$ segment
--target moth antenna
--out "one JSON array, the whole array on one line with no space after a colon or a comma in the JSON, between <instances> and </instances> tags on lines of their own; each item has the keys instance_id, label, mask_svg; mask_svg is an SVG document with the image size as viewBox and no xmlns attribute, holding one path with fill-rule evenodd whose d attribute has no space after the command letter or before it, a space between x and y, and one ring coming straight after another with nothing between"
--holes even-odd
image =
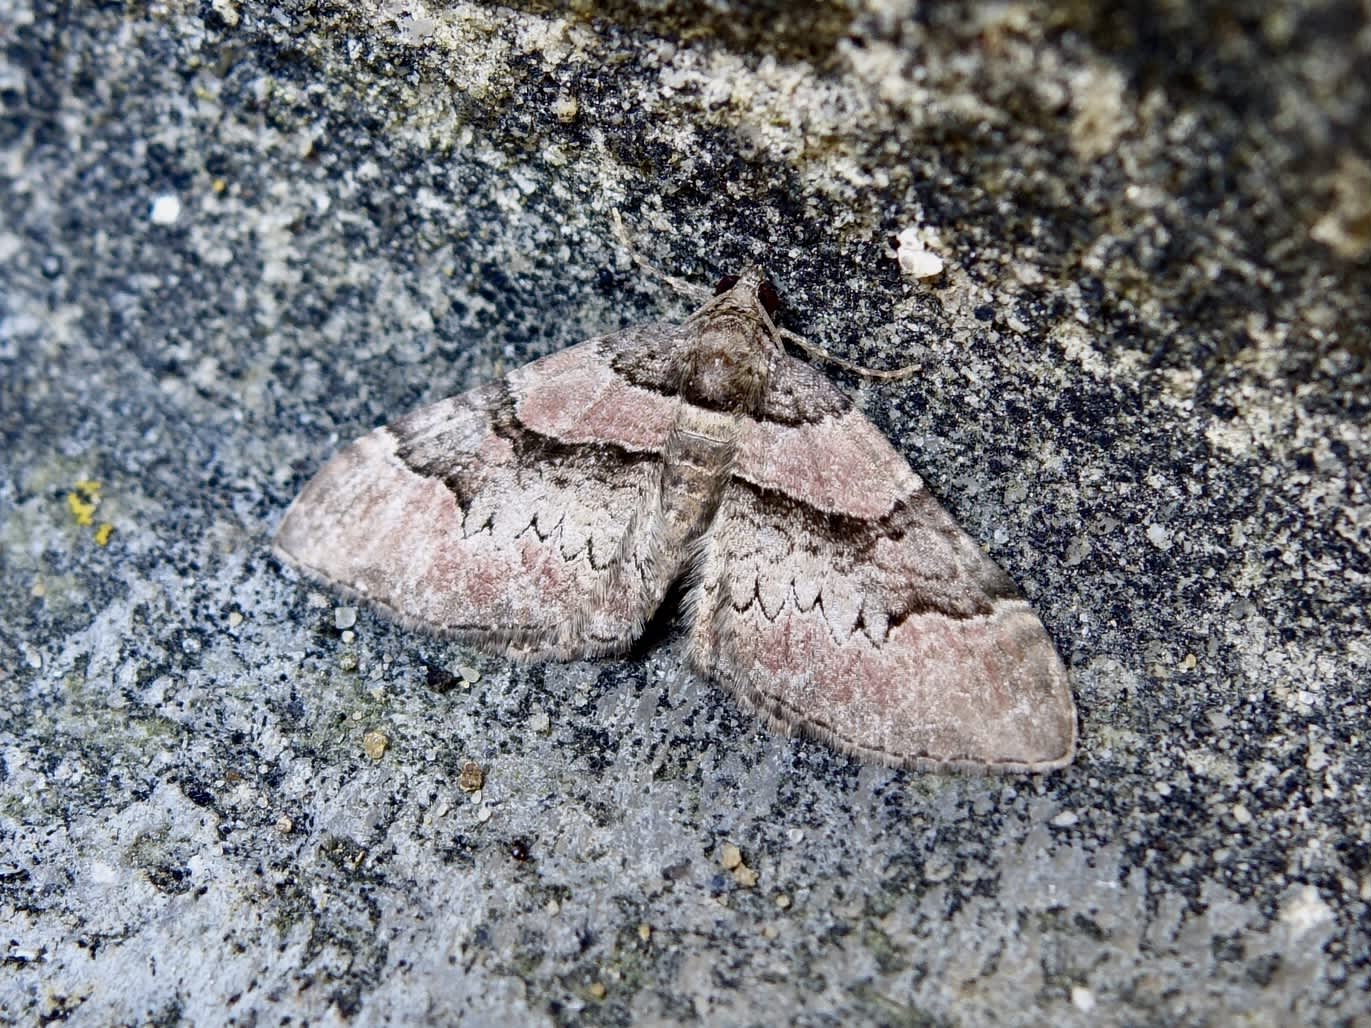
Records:
<instances>
[{"instance_id":1,"label":"moth antenna","mask_svg":"<svg viewBox=\"0 0 1371 1028\"><path fill-rule=\"evenodd\" d=\"M784 339L794 344L812 356L864 377L877 380L890 381L902 379L921 371L922 363L915 363L892 369L874 369L848 361L835 355L788 329L777 327L776 331Z\"/></svg>"},{"instance_id":2,"label":"moth antenna","mask_svg":"<svg viewBox=\"0 0 1371 1028\"><path fill-rule=\"evenodd\" d=\"M610 212L613 229L616 239L626 254L639 269L663 282L674 291L698 303L703 303L712 298L713 294L709 290L664 271L649 261L636 247L624 224L620 211L616 208L611 208Z\"/></svg>"}]
</instances>

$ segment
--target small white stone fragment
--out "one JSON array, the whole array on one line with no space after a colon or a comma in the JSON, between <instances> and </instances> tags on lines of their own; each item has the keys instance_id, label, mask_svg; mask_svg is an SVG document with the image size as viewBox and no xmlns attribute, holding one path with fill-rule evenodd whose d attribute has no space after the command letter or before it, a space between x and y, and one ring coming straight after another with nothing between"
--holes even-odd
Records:
<instances>
[{"instance_id":1,"label":"small white stone fragment","mask_svg":"<svg viewBox=\"0 0 1371 1028\"><path fill-rule=\"evenodd\" d=\"M528 723L530 730L538 734L548 734L551 730L551 725L550 716L544 711L537 711L530 718Z\"/></svg>"},{"instance_id":2,"label":"small white stone fragment","mask_svg":"<svg viewBox=\"0 0 1371 1028\"><path fill-rule=\"evenodd\" d=\"M1075 826L1079 821L1079 816L1073 811L1063 811L1052 818L1050 822L1051 826L1059 828L1065 828Z\"/></svg>"},{"instance_id":3,"label":"small white stone fragment","mask_svg":"<svg viewBox=\"0 0 1371 1028\"><path fill-rule=\"evenodd\" d=\"M211 0L211 7L230 28L236 27L240 20L240 14L234 0Z\"/></svg>"},{"instance_id":4,"label":"small white stone fragment","mask_svg":"<svg viewBox=\"0 0 1371 1028\"><path fill-rule=\"evenodd\" d=\"M161 226L169 226L174 224L178 221L181 211L181 204L178 197L173 194L164 194L155 198L150 207L149 214L149 219L153 224Z\"/></svg>"},{"instance_id":5,"label":"small white stone fragment","mask_svg":"<svg viewBox=\"0 0 1371 1028\"><path fill-rule=\"evenodd\" d=\"M903 230L897 236L896 258L904 275L919 279L932 277L941 273L944 268L944 261L927 247L937 244L937 234L931 230L910 227Z\"/></svg>"},{"instance_id":6,"label":"small white stone fragment","mask_svg":"<svg viewBox=\"0 0 1371 1028\"><path fill-rule=\"evenodd\" d=\"M1279 912L1279 920L1289 929L1292 939L1297 940L1316 928L1334 920L1333 910L1322 899L1316 886L1305 885L1288 897L1283 903Z\"/></svg>"},{"instance_id":7,"label":"small white stone fragment","mask_svg":"<svg viewBox=\"0 0 1371 1028\"><path fill-rule=\"evenodd\" d=\"M1071 991L1071 1000L1073 1005L1083 1013L1089 1013L1094 1010L1096 1003L1095 996L1091 990L1082 986L1072 986Z\"/></svg>"},{"instance_id":8,"label":"small white stone fragment","mask_svg":"<svg viewBox=\"0 0 1371 1028\"><path fill-rule=\"evenodd\" d=\"M481 676L479 670L469 665L460 665L457 670L459 675L467 686L479 682Z\"/></svg>"},{"instance_id":9,"label":"small white stone fragment","mask_svg":"<svg viewBox=\"0 0 1371 1028\"><path fill-rule=\"evenodd\" d=\"M357 620L357 608L349 606L340 606L335 608L334 613L334 626L339 630L346 630L354 627Z\"/></svg>"},{"instance_id":10,"label":"small white stone fragment","mask_svg":"<svg viewBox=\"0 0 1371 1028\"><path fill-rule=\"evenodd\" d=\"M570 95L563 95L554 102L553 113L561 123L571 123L575 120L579 112L579 104L576 98Z\"/></svg>"},{"instance_id":11,"label":"small white stone fragment","mask_svg":"<svg viewBox=\"0 0 1371 1028\"><path fill-rule=\"evenodd\" d=\"M1172 541L1171 535L1166 528L1159 524L1153 523L1146 529L1146 535L1149 542L1158 549L1164 551L1169 549Z\"/></svg>"}]
</instances>

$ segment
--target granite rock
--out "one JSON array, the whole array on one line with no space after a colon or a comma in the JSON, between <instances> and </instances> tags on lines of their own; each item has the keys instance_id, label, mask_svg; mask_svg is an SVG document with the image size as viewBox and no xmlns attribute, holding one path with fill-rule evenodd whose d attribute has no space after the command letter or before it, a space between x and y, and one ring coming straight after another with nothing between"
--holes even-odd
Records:
<instances>
[{"instance_id":1,"label":"granite rock","mask_svg":"<svg viewBox=\"0 0 1371 1028\"><path fill-rule=\"evenodd\" d=\"M1368 825L1371 242L1371 29L1359 4L918 5L897 0L789 5L328 3L317 0L119 5L7 0L0 12L0 702L0 1010L16 1023L413 1023L1352 1024L1371 985L1371 829ZM785 324L848 360L923 369L903 383L872 383L835 372L971 532L1026 589L1070 664L1083 723L1080 757L1068 771L1029 779L922 775L859 765L818 745L769 736L714 687L685 676L671 630L627 660L519 667L396 628L302 583L269 556L270 533L299 485L346 438L594 333L689 308L624 257L608 227L615 208L653 263L702 284L754 261L768 266L786 301Z\"/></svg>"}]
</instances>

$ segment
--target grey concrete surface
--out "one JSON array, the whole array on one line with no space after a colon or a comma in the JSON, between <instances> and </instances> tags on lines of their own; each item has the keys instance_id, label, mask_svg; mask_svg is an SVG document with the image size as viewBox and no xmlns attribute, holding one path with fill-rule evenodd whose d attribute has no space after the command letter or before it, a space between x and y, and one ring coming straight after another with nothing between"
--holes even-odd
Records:
<instances>
[{"instance_id":1,"label":"grey concrete surface","mask_svg":"<svg viewBox=\"0 0 1371 1028\"><path fill-rule=\"evenodd\" d=\"M1371 259L1371 34L1364 5L919 5L888 0L790 7L185 1L127 5L2 0L0 30L0 1007L10 1023L135 1024L1366 1024L1371 847L1368 819L1368 263ZM713 686L685 677L671 630L627 660L520 668L350 612L273 561L267 540L291 496L342 440L593 333L688 308L631 268L608 229L620 208L653 262L702 284L755 260L768 265L786 301L785 324L851 361L922 364L912 380L882 385L835 372L966 526L1024 587L1071 665L1083 725L1080 759L1066 772L1027 778L927 776L859 765L817 745L771 737ZM935 277L905 276L888 240L911 229L944 264ZM469 761L485 770L478 793L460 787ZM732 845L756 880L723 865Z\"/></svg>"}]
</instances>

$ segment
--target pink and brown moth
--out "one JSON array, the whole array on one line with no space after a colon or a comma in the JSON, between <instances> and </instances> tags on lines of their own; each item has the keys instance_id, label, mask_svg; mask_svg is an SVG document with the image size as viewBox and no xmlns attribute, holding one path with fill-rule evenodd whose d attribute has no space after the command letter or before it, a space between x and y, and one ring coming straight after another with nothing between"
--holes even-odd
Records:
<instances>
[{"instance_id":1,"label":"pink and brown moth","mask_svg":"<svg viewBox=\"0 0 1371 1028\"><path fill-rule=\"evenodd\" d=\"M292 504L275 539L279 556L346 595L366 599L402 622L522 660L571 659L623 654L638 639L674 584L681 582L689 664L696 672L719 682L775 729L813 736L857 757L896 766L1043 771L1065 766L1075 753L1076 716L1066 670L1043 626L1007 575L959 528L899 453L826 377L785 351L768 309L774 297L759 271L751 270L680 324L652 323L596 338L514 370L502 379L428 406L356 440L327 463Z\"/></svg>"}]
</instances>

